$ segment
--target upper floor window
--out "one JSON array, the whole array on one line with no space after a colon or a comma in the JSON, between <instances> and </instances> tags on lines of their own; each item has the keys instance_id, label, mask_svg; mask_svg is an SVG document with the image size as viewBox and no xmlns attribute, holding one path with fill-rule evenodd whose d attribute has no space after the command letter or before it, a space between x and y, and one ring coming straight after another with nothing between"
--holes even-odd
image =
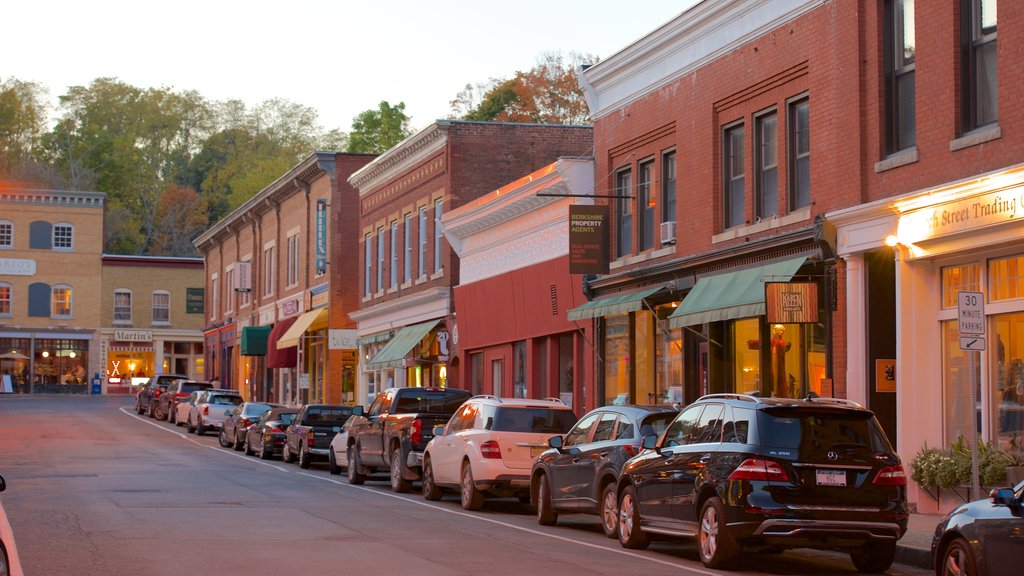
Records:
<instances>
[{"instance_id":1,"label":"upper floor window","mask_svg":"<svg viewBox=\"0 0 1024 576\"><path fill-rule=\"evenodd\" d=\"M234 310L234 305L237 293L237 285L234 268L230 268L226 270L225 277L225 292L226 296L225 311L227 313L232 313Z\"/></svg>"},{"instance_id":2,"label":"upper floor window","mask_svg":"<svg viewBox=\"0 0 1024 576\"><path fill-rule=\"evenodd\" d=\"M621 257L632 253L632 198L621 197L615 200L616 210L616 248L615 257ZM616 196L630 196L632 191L632 173L627 169L616 173Z\"/></svg>"},{"instance_id":3,"label":"upper floor window","mask_svg":"<svg viewBox=\"0 0 1024 576\"><path fill-rule=\"evenodd\" d=\"M13 248L14 239L13 236L13 223L6 221L0 221L0 248Z\"/></svg>"},{"instance_id":4,"label":"upper floor window","mask_svg":"<svg viewBox=\"0 0 1024 576\"><path fill-rule=\"evenodd\" d=\"M789 103L789 137L788 146L790 151L789 182L789 194L791 211L811 205L810 176L810 147L809 124L809 98L803 97Z\"/></svg>"},{"instance_id":5,"label":"upper floor window","mask_svg":"<svg viewBox=\"0 0 1024 576\"><path fill-rule=\"evenodd\" d=\"M662 185L662 222L676 221L677 217L676 210L676 153L673 151L664 154L662 161L662 170L663 174Z\"/></svg>"},{"instance_id":6,"label":"upper floor window","mask_svg":"<svg viewBox=\"0 0 1024 576\"><path fill-rule=\"evenodd\" d=\"M72 317L72 288L67 285L56 285L52 288L51 295L51 316L56 317Z\"/></svg>"},{"instance_id":7,"label":"upper floor window","mask_svg":"<svg viewBox=\"0 0 1024 576\"><path fill-rule=\"evenodd\" d=\"M170 295L168 291L158 290L152 293L152 323L156 324L161 323L170 323Z\"/></svg>"},{"instance_id":8,"label":"upper floor window","mask_svg":"<svg viewBox=\"0 0 1024 576\"><path fill-rule=\"evenodd\" d=\"M778 211L778 144L777 115L774 111L755 117L755 128L757 145L755 149L755 165L756 169L755 190L755 216L759 219L767 218L776 215Z\"/></svg>"},{"instance_id":9,"label":"upper floor window","mask_svg":"<svg viewBox=\"0 0 1024 576\"><path fill-rule=\"evenodd\" d=\"M413 219L412 214L406 214L404 218L404 267L403 282L410 282L412 279L412 249L413 227L412 223Z\"/></svg>"},{"instance_id":10,"label":"upper floor window","mask_svg":"<svg viewBox=\"0 0 1024 576\"><path fill-rule=\"evenodd\" d=\"M57 224L53 226L52 248L56 250L69 250L73 249L73 226L69 224Z\"/></svg>"},{"instance_id":11,"label":"upper floor window","mask_svg":"<svg viewBox=\"0 0 1024 576\"><path fill-rule=\"evenodd\" d=\"M885 141L886 153L890 154L912 147L916 144L915 79L915 35L914 0L886 0L884 20L885 98Z\"/></svg>"},{"instance_id":12,"label":"upper floor window","mask_svg":"<svg viewBox=\"0 0 1024 576\"><path fill-rule=\"evenodd\" d=\"M725 229L744 224L745 198L744 188L745 182L744 159L744 125L738 124L725 130L723 136L723 150L722 154L723 162L723 223Z\"/></svg>"},{"instance_id":13,"label":"upper floor window","mask_svg":"<svg viewBox=\"0 0 1024 576\"><path fill-rule=\"evenodd\" d=\"M440 221L442 216L442 210L443 202L441 198L434 201L434 273L438 273L442 271L443 267L442 256L442 229L440 225Z\"/></svg>"},{"instance_id":14,"label":"upper floor window","mask_svg":"<svg viewBox=\"0 0 1024 576\"><path fill-rule=\"evenodd\" d=\"M211 315L210 317L211 321L216 321L219 315L219 277L215 274L211 276L210 287L210 311Z\"/></svg>"},{"instance_id":15,"label":"upper floor window","mask_svg":"<svg viewBox=\"0 0 1024 576\"><path fill-rule=\"evenodd\" d=\"M377 230L377 256L376 287L378 291L384 291L384 286L385 251L385 231L384 227L379 227Z\"/></svg>"},{"instance_id":16,"label":"upper floor window","mask_svg":"<svg viewBox=\"0 0 1024 576\"><path fill-rule=\"evenodd\" d=\"M0 283L0 316L10 316L12 313L12 286L7 283Z\"/></svg>"},{"instance_id":17,"label":"upper floor window","mask_svg":"<svg viewBox=\"0 0 1024 576\"><path fill-rule=\"evenodd\" d=\"M287 254L287 286L291 287L298 284L299 268L300 246L298 233L288 237Z\"/></svg>"},{"instance_id":18,"label":"upper floor window","mask_svg":"<svg viewBox=\"0 0 1024 576\"><path fill-rule=\"evenodd\" d=\"M639 228L638 233L639 251L645 251L654 247L655 237L655 226L656 198L652 190L652 183L654 166L653 161L649 161L639 164L638 169L637 187L638 209L639 217L638 222Z\"/></svg>"},{"instance_id":19,"label":"upper floor window","mask_svg":"<svg viewBox=\"0 0 1024 576\"><path fill-rule=\"evenodd\" d=\"M245 265L237 269L237 274L240 275L239 280L240 283L250 288L249 290L243 290L239 292L239 297L240 301L239 308L244 308L250 305L252 296L251 292L252 282L251 278L252 272L252 268L250 260L244 260L243 262ZM244 273L245 277L241 277Z\"/></svg>"},{"instance_id":20,"label":"upper floor window","mask_svg":"<svg viewBox=\"0 0 1024 576\"><path fill-rule=\"evenodd\" d=\"M371 234L368 233L364 235L364 297L370 297L372 288L371 286L372 268L372 264L373 260Z\"/></svg>"},{"instance_id":21,"label":"upper floor window","mask_svg":"<svg viewBox=\"0 0 1024 576\"><path fill-rule=\"evenodd\" d=\"M275 246L268 246L264 248L263 257L264 295L273 295L276 283L276 269Z\"/></svg>"},{"instance_id":22,"label":"upper floor window","mask_svg":"<svg viewBox=\"0 0 1024 576\"><path fill-rule=\"evenodd\" d=\"M960 7L961 81L962 131L966 132L998 121L997 108L998 98L996 38L997 10L997 0L961 0Z\"/></svg>"},{"instance_id":23,"label":"upper floor window","mask_svg":"<svg viewBox=\"0 0 1024 576\"><path fill-rule=\"evenodd\" d=\"M421 207L419 211L419 236L418 259L418 270L419 276L426 276L426 270L427 235L427 207Z\"/></svg>"},{"instance_id":24,"label":"upper floor window","mask_svg":"<svg viewBox=\"0 0 1024 576\"><path fill-rule=\"evenodd\" d=\"M114 291L113 310L113 323L118 324L125 323L130 324L132 321L132 294L130 290L124 289L118 289Z\"/></svg>"},{"instance_id":25,"label":"upper floor window","mask_svg":"<svg viewBox=\"0 0 1024 576\"><path fill-rule=\"evenodd\" d=\"M391 222L390 231L390 253L391 263L389 272L390 280L390 287L393 288L397 287L398 281L398 224L397 220Z\"/></svg>"}]
</instances>

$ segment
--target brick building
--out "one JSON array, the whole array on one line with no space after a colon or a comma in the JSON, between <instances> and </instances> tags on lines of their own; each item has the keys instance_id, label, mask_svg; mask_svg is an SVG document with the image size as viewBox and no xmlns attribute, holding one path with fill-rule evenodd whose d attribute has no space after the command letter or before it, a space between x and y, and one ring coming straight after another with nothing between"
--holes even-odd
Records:
<instances>
[{"instance_id":1,"label":"brick building","mask_svg":"<svg viewBox=\"0 0 1024 576\"><path fill-rule=\"evenodd\" d=\"M350 315L356 321L361 366L357 401L365 401L386 386L447 385L462 387L459 381L458 332L452 304L452 290L459 282L458 260L452 253L436 223L443 214L555 161L561 155L591 155L592 148L590 127L451 121L438 121L410 137L352 175L349 182L358 189L360 206L359 271L360 309Z\"/></svg>"}]
</instances>

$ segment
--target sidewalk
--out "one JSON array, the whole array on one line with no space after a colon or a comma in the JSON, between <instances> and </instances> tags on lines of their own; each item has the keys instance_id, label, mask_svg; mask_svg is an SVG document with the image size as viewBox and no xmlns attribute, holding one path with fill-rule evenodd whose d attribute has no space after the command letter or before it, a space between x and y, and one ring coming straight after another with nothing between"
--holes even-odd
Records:
<instances>
[{"instance_id":1,"label":"sidewalk","mask_svg":"<svg viewBox=\"0 0 1024 576\"><path fill-rule=\"evenodd\" d=\"M931 553L931 542L936 527L942 519L943 515L911 514L908 521L908 529L906 533L897 543L896 562L920 568L927 569L932 568Z\"/></svg>"}]
</instances>

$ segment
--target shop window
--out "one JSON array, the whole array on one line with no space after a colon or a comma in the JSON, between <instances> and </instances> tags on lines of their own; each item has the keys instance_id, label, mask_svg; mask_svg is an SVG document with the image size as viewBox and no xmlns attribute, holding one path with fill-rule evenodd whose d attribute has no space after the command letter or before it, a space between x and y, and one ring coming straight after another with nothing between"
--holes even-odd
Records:
<instances>
[{"instance_id":1,"label":"shop window","mask_svg":"<svg viewBox=\"0 0 1024 576\"><path fill-rule=\"evenodd\" d=\"M0 221L0 248L13 248L14 244L13 224L8 221Z\"/></svg>"},{"instance_id":2,"label":"shop window","mask_svg":"<svg viewBox=\"0 0 1024 576\"><path fill-rule=\"evenodd\" d=\"M958 295L960 291L980 291L980 267L976 262L967 264L944 267L941 270L942 292L942 308L956 308L958 304Z\"/></svg>"},{"instance_id":3,"label":"shop window","mask_svg":"<svg viewBox=\"0 0 1024 576\"><path fill-rule=\"evenodd\" d=\"M635 403L650 405L657 403L658 392L656 388L655 370L656 366L655 341L655 317L651 312L645 309L634 313L634 348L633 352L635 375L635 394L631 397Z\"/></svg>"},{"instance_id":4,"label":"shop window","mask_svg":"<svg viewBox=\"0 0 1024 576\"><path fill-rule=\"evenodd\" d=\"M654 167L653 161L641 163L638 167L638 174L637 191L639 216L638 221L639 229L638 233L639 251L651 250L655 246L656 208L656 196L652 188L653 171Z\"/></svg>"},{"instance_id":5,"label":"shop window","mask_svg":"<svg viewBox=\"0 0 1024 576\"><path fill-rule=\"evenodd\" d=\"M132 320L132 294L130 290L124 289L119 289L114 291L113 310L113 322L116 324L131 324Z\"/></svg>"},{"instance_id":6,"label":"shop window","mask_svg":"<svg viewBox=\"0 0 1024 576\"><path fill-rule=\"evenodd\" d=\"M0 283L0 316L8 316L12 315L12 286L7 283Z\"/></svg>"},{"instance_id":7,"label":"shop window","mask_svg":"<svg viewBox=\"0 0 1024 576\"><path fill-rule=\"evenodd\" d=\"M559 397L567 406L573 406L574 394L574 369L573 346L574 338L572 334L560 334L558 337L559 355L558 361L559 375L559 381L558 385ZM545 397L548 394L546 386L540 389ZM546 373L545 362L542 366L541 371ZM542 345L542 350L546 352L547 347Z\"/></svg>"},{"instance_id":8,"label":"shop window","mask_svg":"<svg viewBox=\"0 0 1024 576\"><path fill-rule=\"evenodd\" d=\"M997 121L998 87L996 38L997 16L997 0L960 0L961 80L962 131L967 132Z\"/></svg>"},{"instance_id":9,"label":"shop window","mask_svg":"<svg viewBox=\"0 0 1024 576\"><path fill-rule=\"evenodd\" d=\"M620 257L632 254L632 198L621 197L615 200L616 249L615 256ZM616 175L616 194L620 196L630 196L632 189L631 171L623 170Z\"/></svg>"},{"instance_id":10,"label":"shop window","mask_svg":"<svg viewBox=\"0 0 1024 576\"><path fill-rule=\"evenodd\" d=\"M483 381L484 377L483 372L483 353L480 352L470 353L470 364L471 370L470 374L471 386L470 390L473 395L479 395L483 393Z\"/></svg>"},{"instance_id":11,"label":"shop window","mask_svg":"<svg viewBox=\"0 0 1024 576\"><path fill-rule=\"evenodd\" d=\"M987 270L987 277L989 290L988 295L989 302L994 302L1019 298L1024 298L1024 256L1018 255L1004 258L989 260Z\"/></svg>"},{"instance_id":12,"label":"shop window","mask_svg":"<svg viewBox=\"0 0 1024 576\"><path fill-rule=\"evenodd\" d=\"M526 370L527 359L526 356L526 341L518 341L513 344L513 373L514 397L519 398L526 398L530 395L527 387Z\"/></svg>"},{"instance_id":13,"label":"shop window","mask_svg":"<svg viewBox=\"0 0 1024 576\"><path fill-rule=\"evenodd\" d=\"M892 154L916 145L915 81L915 53L914 0L886 0L884 16L885 100L885 138L886 154Z\"/></svg>"},{"instance_id":14,"label":"shop window","mask_svg":"<svg viewBox=\"0 0 1024 576\"><path fill-rule=\"evenodd\" d=\"M630 397L630 373L631 369L630 348L630 320L629 314L620 314L605 317L605 350L604 356L605 364L603 405L622 404L632 403Z\"/></svg>"},{"instance_id":15,"label":"shop window","mask_svg":"<svg viewBox=\"0 0 1024 576\"><path fill-rule=\"evenodd\" d=\"M672 404L683 401L683 337L681 328L673 329L669 327L669 316L676 311L676 306L672 304L668 304L655 307L657 322L655 337L656 347L656 402L660 404Z\"/></svg>"},{"instance_id":16,"label":"shop window","mask_svg":"<svg viewBox=\"0 0 1024 576\"><path fill-rule=\"evenodd\" d=\"M166 324L170 322L170 294L166 291L159 290L152 293L152 322L155 324Z\"/></svg>"},{"instance_id":17,"label":"shop window","mask_svg":"<svg viewBox=\"0 0 1024 576\"><path fill-rule=\"evenodd\" d=\"M760 393L762 391L760 350L761 346L760 328L761 324L760 318L748 318L731 322L732 328L734 383L734 389L708 390L712 392Z\"/></svg>"},{"instance_id":18,"label":"shop window","mask_svg":"<svg viewBox=\"0 0 1024 576\"><path fill-rule=\"evenodd\" d=\"M990 410L993 431L991 436L1000 447L1007 448L1014 442L1019 447L1024 440L1024 311L992 316L995 335L990 354L995 360L995 370L990 370L990 391L991 395Z\"/></svg>"},{"instance_id":19,"label":"shop window","mask_svg":"<svg viewBox=\"0 0 1024 576\"><path fill-rule=\"evenodd\" d=\"M72 315L72 288L67 285L57 285L52 287L51 298L52 307L51 308L51 316L58 318L70 318Z\"/></svg>"},{"instance_id":20,"label":"shop window","mask_svg":"<svg viewBox=\"0 0 1024 576\"><path fill-rule=\"evenodd\" d=\"M742 124L725 129L723 137L722 148L723 184L723 228L730 228L744 224L745 199L744 194L745 179L744 156L743 150L744 144L744 128Z\"/></svg>"},{"instance_id":21,"label":"shop window","mask_svg":"<svg viewBox=\"0 0 1024 576\"><path fill-rule=\"evenodd\" d=\"M755 127L757 144L755 150L756 157L755 202L756 218L763 219L775 215L778 211L778 145L777 114L774 111L757 116Z\"/></svg>"},{"instance_id":22,"label":"shop window","mask_svg":"<svg viewBox=\"0 0 1024 576\"><path fill-rule=\"evenodd\" d=\"M976 426L979 437L982 433L981 426L981 379L980 362L976 362L974 366L973 380L976 384L975 395L977 403L971 402L971 397L969 364L966 352L959 348L959 323L955 320L942 322L943 378L945 427L945 444L950 445L960 437L969 438L972 426Z\"/></svg>"}]
</instances>

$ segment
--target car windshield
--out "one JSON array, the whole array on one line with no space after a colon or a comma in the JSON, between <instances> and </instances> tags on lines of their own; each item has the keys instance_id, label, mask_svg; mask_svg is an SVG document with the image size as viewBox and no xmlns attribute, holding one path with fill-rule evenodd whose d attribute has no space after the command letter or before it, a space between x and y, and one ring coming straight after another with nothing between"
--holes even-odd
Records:
<instances>
[{"instance_id":1,"label":"car windshield","mask_svg":"<svg viewBox=\"0 0 1024 576\"><path fill-rule=\"evenodd\" d=\"M577 419L571 410L533 407L497 407L493 421L485 422L485 428L494 431L564 434L574 425Z\"/></svg>"},{"instance_id":2,"label":"car windshield","mask_svg":"<svg viewBox=\"0 0 1024 576\"><path fill-rule=\"evenodd\" d=\"M871 413L862 411L840 410L812 410L781 407L760 410L757 419L758 441L763 445L797 450L804 457L825 453L831 450L864 450L872 452L893 452L891 447Z\"/></svg>"},{"instance_id":3,"label":"car windshield","mask_svg":"<svg viewBox=\"0 0 1024 576\"><path fill-rule=\"evenodd\" d=\"M287 412L285 413L281 413L277 415L278 419L283 423L287 425L292 423L297 413L293 412Z\"/></svg>"},{"instance_id":4,"label":"car windshield","mask_svg":"<svg viewBox=\"0 0 1024 576\"><path fill-rule=\"evenodd\" d=\"M209 398L208 403L218 405L229 405L236 406L242 403L242 400L240 396L228 395L220 395Z\"/></svg>"},{"instance_id":5,"label":"car windshield","mask_svg":"<svg viewBox=\"0 0 1024 576\"><path fill-rule=\"evenodd\" d=\"M471 396L470 392L454 393L459 391L417 389L402 390L403 394L398 400L396 406L396 413L454 413L457 408Z\"/></svg>"}]
</instances>

